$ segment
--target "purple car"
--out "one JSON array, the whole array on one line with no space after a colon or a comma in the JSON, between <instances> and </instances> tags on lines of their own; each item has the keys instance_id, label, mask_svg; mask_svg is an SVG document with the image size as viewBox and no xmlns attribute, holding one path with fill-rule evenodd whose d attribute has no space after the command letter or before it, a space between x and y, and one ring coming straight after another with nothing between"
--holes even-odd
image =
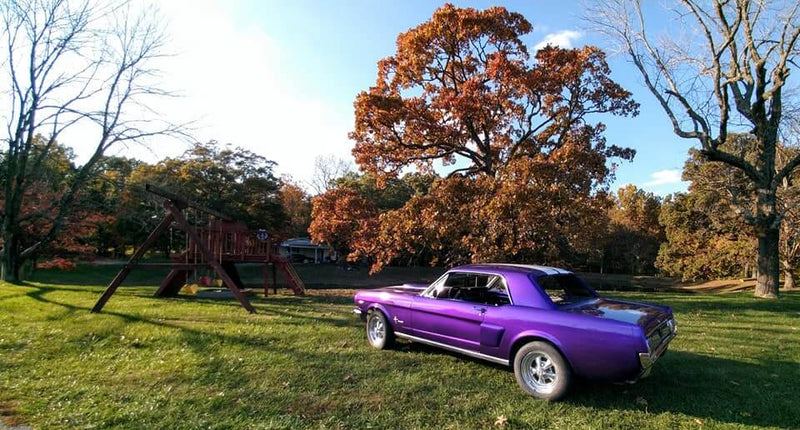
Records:
<instances>
[{"instance_id":1,"label":"purple car","mask_svg":"<svg viewBox=\"0 0 800 430\"><path fill-rule=\"evenodd\" d=\"M566 270L541 266L506 264L477 264L452 268L431 285L417 284L358 291L354 298L357 308L353 311L366 321L367 339L374 348L383 349L391 346L396 337L430 345L504 365L512 364L518 383L527 394L547 400L556 400L564 396L574 376L597 380L633 382L649 374L652 365L665 351L676 333L677 326L670 307L602 298L580 278Z\"/></svg>"}]
</instances>

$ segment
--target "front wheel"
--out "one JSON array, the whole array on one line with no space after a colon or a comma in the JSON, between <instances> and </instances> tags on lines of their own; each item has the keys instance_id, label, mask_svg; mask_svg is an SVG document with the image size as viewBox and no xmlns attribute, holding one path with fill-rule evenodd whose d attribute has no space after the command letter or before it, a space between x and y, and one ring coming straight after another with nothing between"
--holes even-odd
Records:
<instances>
[{"instance_id":1,"label":"front wheel","mask_svg":"<svg viewBox=\"0 0 800 430\"><path fill-rule=\"evenodd\" d=\"M566 393L571 383L572 376L571 371L566 361L557 349L545 342L535 341L523 346L517 353L514 360L514 370L517 381L521 388L528 394L534 397L550 401L560 400Z\"/></svg>"},{"instance_id":2,"label":"front wheel","mask_svg":"<svg viewBox=\"0 0 800 430\"><path fill-rule=\"evenodd\" d=\"M391 326L382 312L378 310L374 310L368 315L366 323L366 329L367 339L371 346L377 349L384 349L391 346L394 341L394 334Z\"/></svg>"}]
</instances>

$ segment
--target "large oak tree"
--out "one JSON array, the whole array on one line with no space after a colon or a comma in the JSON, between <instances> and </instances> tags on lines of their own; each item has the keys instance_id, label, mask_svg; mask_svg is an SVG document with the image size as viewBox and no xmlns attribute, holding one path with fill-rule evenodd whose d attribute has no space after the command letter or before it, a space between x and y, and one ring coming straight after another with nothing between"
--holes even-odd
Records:
<instances>
[{"instance_id":1,"label":"large oak tree","mask_svg":"<svg viewBox=\"0 0 800 430\"><path fill-rule=\"evenodd\" d=\"M354 246L356 256L370 257L376 270L397 256L424 247L443 257L437 261L448 264L465 260L504 259L548 259L552 250L574 249L587 236L585 227L605 211L609 199L594 197L606 187L613 173L608 164L608 157L632 158L634 151L607 144L603 136L604 124L591 121L594 114L636 115L638 108L628 92L611 79L604 53L595 47L568 49L548 46L531 55L521 38L533 28L523 16L498 6L482 10L446 5L436 11L430 20L398 36L396 54L379 61L376 85L358 95L355 102L354 156L361 169L384 181L411 167L431 174L439 163L449 167L449 175L436 181L427 195L414 196L403 208L383 213L376 231Z\"/></svg>"}]
</instances>

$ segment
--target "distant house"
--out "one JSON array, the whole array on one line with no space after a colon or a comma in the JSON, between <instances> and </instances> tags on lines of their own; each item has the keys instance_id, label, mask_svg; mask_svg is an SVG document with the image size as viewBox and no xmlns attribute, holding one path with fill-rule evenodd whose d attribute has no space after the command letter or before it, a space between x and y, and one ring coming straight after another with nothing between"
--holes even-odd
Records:
<instances>
[{"instance_id":1,"label":"distant house","mask_svg":"<svg viewBox=\"0 0 800 430\"><path fill-rule=\"evenodd\" d=\"M313 243L309 238L293 238L280 243L280 253L285 257L289 258L295 262L310 262L319 263L335 261L338 256L332 248L326 245Z\"/></svg>"}]
</instances>

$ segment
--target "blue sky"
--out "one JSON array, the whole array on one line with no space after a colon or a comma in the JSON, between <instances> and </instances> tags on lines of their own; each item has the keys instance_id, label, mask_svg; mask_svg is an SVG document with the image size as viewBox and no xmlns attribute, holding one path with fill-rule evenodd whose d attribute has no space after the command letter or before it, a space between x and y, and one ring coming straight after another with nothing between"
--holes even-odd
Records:
<instances>
[{"instance_id":1,"label":"blue sky","mask_svg":"<svg viewBox=\"0 0 800 430\"><path fill-rule=\"evenodd\" d=\"M328 154L348 159L352 143L345 136L352 126L354 96L374 83L377 60L394 53L396 35L428 19L441 2L416 0L404 1L284 1L218 2L207 0L163 1L162 6L176 54L164 68L167 81L184 94L182 101L166 109L167 113L196 120L198 139L214 139L249 148L279 163L279 171L304 182L310 178L314 156ZM679 173L692 142L679 139L672 134L670 124L632 66L622 57L612 57L610 61L613 78L630 91L641 105L641 114L635 118L604 117L609 143L636 148L637 154L633 162L620 164L614 188L630 182L662 195L685 188ZM524 38L531 48L548 38L577 46L586 44L605 45L603 40L581 29L579 1L541 1L509 2L453 2L457 5L483 8L496 4L521 13L533 24L535 30ZM155 148L155 156L174 153L177 147L169 149Z\"/></svg>"}]
</instances>

